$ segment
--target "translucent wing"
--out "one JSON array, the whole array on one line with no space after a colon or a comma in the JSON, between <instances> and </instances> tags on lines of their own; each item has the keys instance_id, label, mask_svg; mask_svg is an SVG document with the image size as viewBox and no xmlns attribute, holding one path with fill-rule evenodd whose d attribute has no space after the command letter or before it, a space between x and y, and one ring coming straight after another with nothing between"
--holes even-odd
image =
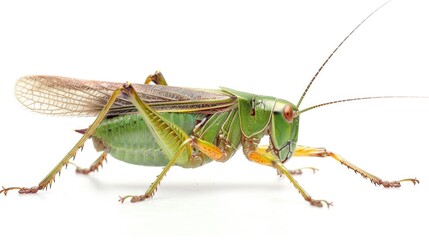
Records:
<instances>
[{"instance_id":1,"label":"translucent wing","mask_svg":"<svg viewBox=\"0 0 429 240\"><path fill-rule=\"evenodd\" d=\"M109 82L84 80L55 76L34 75L22 77L17 82L15 88L15 93L18 100L26 107L35 112L52 115L73 116L96 116L105 105L113 92L124 84ZM204 90L156 85L149 85L133 84L141 99L159 111L182 112L216 112L225 110L235 106L235 97L221 91L213 90ZM124 96L120 96L115 102L107 116L112 116L124 114L135 113L136 109L128 99Z\"/></svg>"}]
</instances>

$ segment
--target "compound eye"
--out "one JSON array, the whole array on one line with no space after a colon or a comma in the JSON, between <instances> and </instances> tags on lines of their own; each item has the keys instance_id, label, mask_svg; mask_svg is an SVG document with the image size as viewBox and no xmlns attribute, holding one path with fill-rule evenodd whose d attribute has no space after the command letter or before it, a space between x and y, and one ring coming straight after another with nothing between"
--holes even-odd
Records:
<instances>
[{"instance_id":1,"label":"compound eye","mask_svg":"<svg viewBox=\"0 0 429 240\"><path fill-rule=\"evenodd\" d=\"M292 123L294 115L293 110L293 108L291 106L287 105L284 107L283 114L284 117L288 123Z\"/></svg>"}]
</instances>

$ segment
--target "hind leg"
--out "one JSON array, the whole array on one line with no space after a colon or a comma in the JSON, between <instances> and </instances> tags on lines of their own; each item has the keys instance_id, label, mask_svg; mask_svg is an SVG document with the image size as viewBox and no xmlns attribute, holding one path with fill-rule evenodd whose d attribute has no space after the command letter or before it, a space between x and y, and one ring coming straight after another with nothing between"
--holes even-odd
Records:
<instances>
[{"instance_id":1,"label":"hind leg","mask_svg":"<svg viewBox=\"0 0 429 240\"><path fill-rule=\"evenodd\" d=\"M106 104L97 117L91 125L86 131L78 142L74 146L65 156L47 175L38 185L29 188L27 187L11 187L5 188L4 186L0 193L4 193L5 195L11 190L18 190L22 194L32 193L36 193L40 190L45 189L52 185L55 180L56 175L59 174L63 167L68 165L69 161L75 157L78 150L82 148L87 139L91 137L95 130L105 117L109 110L111 108L117 97L121 95L125 87L120 87L114 91L110 98Z\"/></svg>"}]
</instances>

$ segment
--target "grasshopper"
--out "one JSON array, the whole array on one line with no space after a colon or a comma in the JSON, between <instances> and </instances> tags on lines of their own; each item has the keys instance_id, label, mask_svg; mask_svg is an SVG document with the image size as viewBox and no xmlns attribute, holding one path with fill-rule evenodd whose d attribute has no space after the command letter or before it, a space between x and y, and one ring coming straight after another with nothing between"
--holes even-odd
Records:
<instances>
[{"instance_id":1,"label":"grasshopper","mask_svg":"<svg viewBox=\"0 0 429 240\"><path fill-rule=\"evenodd\" d=\"M3 187L0 193L6 194L11 190L17 190L23 194L36 193L51 186L59 172L72 161L87 140L91 138L95 148L101 155L87 168L76 167L76 172L86 174L96 171L110 155L117 159L132 164L164 167L156 179L143 195L128 195L119 198L120 203L126 200L137 202L153 197L160 183L172 166L178 166L186 168L196 168L212 161L224 162L231 158L241 146L246 157L250 161L276 169L278 174L286 176L307 202L314 206L320 207L333 205L330 201L313 199L295 179L292 175L301 173L302 169L293 170L286 168L284 164L293 157L330 157L374 183L388 188L401 186L401 182L420 183L416 178L408 178L396 181L386 181L356 166L337 154L322 148L309 147L298 144L299 119L303 113L316 108L336 103L380 98L407 97L405 96L386 96L353 98L327 102L300 110L300 105L317 76L326 64L347 39L373 14L381 8L383 4L364 19L343 39L321 66L307 86L296 105L282 99L243 92L227 88L221 88L217 90L196 89L168 86L164 76L158 71L148 77L144 84L117 83L83 80L63 77L38 75L22 77L17 81L15 91L17 99L30 110L43 114L67 116L88 116L97 117L87 129L75 130L83 136L56 166L47 175L39 184L33 187ZM269 145L259 144L264 136L269 136Z\"/></svg>"}]
</instances>

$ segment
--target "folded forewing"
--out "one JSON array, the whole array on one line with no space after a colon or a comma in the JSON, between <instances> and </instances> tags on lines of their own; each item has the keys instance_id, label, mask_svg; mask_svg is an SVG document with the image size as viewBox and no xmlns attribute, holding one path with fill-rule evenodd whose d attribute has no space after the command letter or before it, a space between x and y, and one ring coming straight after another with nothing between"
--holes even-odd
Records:
<instances>
[{"instance_id":1,"label":"folded forewing","mask_svg":"<svg viewBox=\"0 0 429 240\"><path fill-rule=\"evenodd\" d=\"M52 115L73 116L96 116L105 105L113 92L115 90L123 85L122 83L86 80L55 76L35 75L20 78L16 83L15 92L17 99L25 106L35 112ZM160 112L204 112L208 113L222 111L235 107L236 98L228 93L217 90L194 89L159 85L133 84L141 99ZM115 102L107 116L135 113L135 108L126 96L120 96Z\"/></svg>"}]
</instances>

